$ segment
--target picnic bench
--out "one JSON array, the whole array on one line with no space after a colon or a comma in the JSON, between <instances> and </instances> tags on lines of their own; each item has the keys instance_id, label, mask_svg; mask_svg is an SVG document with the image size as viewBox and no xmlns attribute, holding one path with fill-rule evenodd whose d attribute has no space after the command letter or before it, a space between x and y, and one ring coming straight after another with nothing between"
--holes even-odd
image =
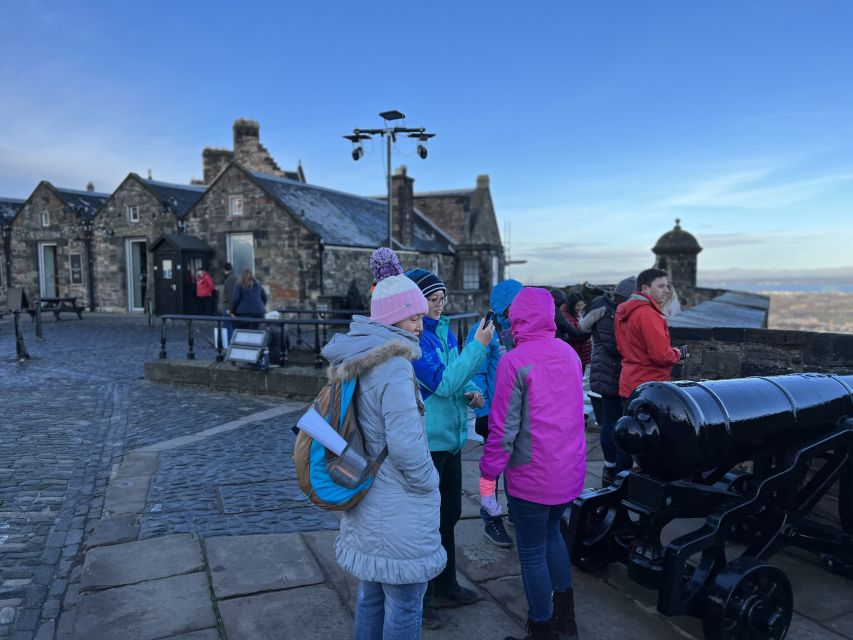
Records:
<instances>
[{"instance_id":1,"label":"picnic bench","mask_svg":"<svg viewBox=\"0 0 853 640\"><path fill-rule=\"evenodd\" d=\"M72 312L77 314L78 319L82 319L83 306L77 304L77 297L48 297L41 298L36 302L40 307L42 312L53 312L55 319L59 321L60 313L65 312ZM36 313L36 308L25 309L33 319Z\"/></svg>"}]
</instances>

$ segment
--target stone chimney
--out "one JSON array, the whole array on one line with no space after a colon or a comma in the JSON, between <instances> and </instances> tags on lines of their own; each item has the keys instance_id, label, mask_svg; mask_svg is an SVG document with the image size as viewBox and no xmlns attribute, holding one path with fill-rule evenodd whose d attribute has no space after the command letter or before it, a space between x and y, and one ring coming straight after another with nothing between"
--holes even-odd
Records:
<instances>
[{"instance_id":1,"label":"stone chimney","mask_svg":"<svg viewBox=\"0 0 853 640\"><path fill-rule=\"evenodd\" d=\"M285 172L281 170L266 148L260 143L259 122L249 119L240 118L235 121L233 127L234 146L233 158L251 171L255 171L278 176L285 176Z\"/></svg>"},{"instance_id":2,"label":"stone chimney","mask_svg":"<svg viewBox=\"0 0 853 640\"><path fill-rule=\"evenodd\" d=\"M203 159L203 179L202 184L210 185L232 160L234 153L226 149L206 147L202 151Z\"/></svg>"},{"instance_id":3,"label":"stone chimney","mask_svg":"<svg viewBox=\"0 0 853 640\"><path fill-rule=\"evenodd\" d=\"M233 125L233 146L235 153L249 146L254 149L259 143L260 138L259 133L260 126L258 122L251 119L238 118Z\"/></svg>"},{"instance_id":4,"label":"stone chimney","mask_svg":"<svg viewBox=\"0 0 853 640\"><path fill-rule=\"evenodd\" d=\"M94 192L95 188L94 183L91 181L89 181L86 186L86 191L89 192Z\"/></svg>"},{"instance_id":5,"label":"stone chimney","mask_svg":"<svg viewBox=\"0 0 853 640\"><path fill-rule=\"evenodd\" d=\"M489 188L490 180L488 174L478 175L476 181L476 188L479 190L484 190Z\"/></svg>"},{"instance_id":6,"label":"stone chimney","mask_svg":"<svg viewBox=\"0 0 853 640\"><path fill-rule=\"evenodd\" d=\"M407 176L407 169L405 165L398 168L392 178L391 192L392 206L393 238L403 246L410 247L414 245L414 202L413 187L414 179Z\"/></svg>"}]
</instances>

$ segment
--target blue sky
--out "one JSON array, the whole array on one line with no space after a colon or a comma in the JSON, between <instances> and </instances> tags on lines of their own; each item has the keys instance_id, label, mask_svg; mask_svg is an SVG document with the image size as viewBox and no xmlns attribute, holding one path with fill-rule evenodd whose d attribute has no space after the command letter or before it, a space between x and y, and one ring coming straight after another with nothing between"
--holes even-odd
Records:
<instances>
[{"instance_id":1,"label":"blue sky","mask_svg":"<svg viewBox=\"0 0 853 640\"><path fill-rule=\"evenodd\" d=\"M529 260L512 274L532 283L611 279L650 266L652 244L679 217L705 248L699 259L700 279L766 273L795 278L805 272L853 274L853 37L853 4L847 0L668 2L393 2L47 2L30 0L4 3L0 31L0 196L26 197L42 178L60 186L81 188L91 179L101 191L112 191L130 171L177 183L201 176L201 148L231 145L231 123L239 116L260 120L262 141L284 168L302 161L309 182L363 194L383 193L383 156L379 143L355 164L341 135L356 127L380 127L379 111L395 108L407 113L407 124L437 131L428 160L420 160L408 139L396 146L393 165L407 164L418 191L473 187L477 174L488 173L500 223L512 225L512 256Z\"/></svg>"}]
</instances>

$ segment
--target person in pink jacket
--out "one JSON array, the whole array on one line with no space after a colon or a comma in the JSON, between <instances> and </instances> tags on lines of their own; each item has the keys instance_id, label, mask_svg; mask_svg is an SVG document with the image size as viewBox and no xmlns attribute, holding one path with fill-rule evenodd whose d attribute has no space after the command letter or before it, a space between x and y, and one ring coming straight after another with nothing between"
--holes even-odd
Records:
<instances>
[{"instance_id":1,"label":"person in pink jacket","mask_svg":"<svg viewBox=\"0 0 853 640\"><path fill-rule=\"evenodd\" d=\"M584 433L582 371L580 359L571 346L556 337L552 295L545 289L524 287L511 304L509 318L516 347L505 354L498 364L494 395L489 416L489 434L480 463L480 493L482 508L491 513L499 511L495 496L496 477L505 472L510 510L514 515L517 547L529 610L527 639L575 638L577 633L574 611L572 580L568 552L559 530L560 520L568 504L580 494L584 484L586 447Z\"/></svg>"}]
</instances>

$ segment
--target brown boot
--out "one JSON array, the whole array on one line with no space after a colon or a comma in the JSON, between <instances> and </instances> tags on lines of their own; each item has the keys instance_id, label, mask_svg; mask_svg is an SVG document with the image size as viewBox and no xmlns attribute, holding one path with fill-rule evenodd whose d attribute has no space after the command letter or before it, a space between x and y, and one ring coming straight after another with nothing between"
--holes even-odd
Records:
<instances>
[{"instance_id":1,"label":"brown boot","mask_svg":"<svg viewBox=\"0 0 853 640\"><path fill-rule=\"evenodd\" d=\"M553 620L542 622L535 622L529 619L527 620L527 632L524 638L519 639L512 636L507 636L504 640L557 640L557 635L553 628Z\"/></svg>"},{"instance_id":2,"label":"brown boot","mask_svg":"<svg viewBox=\"0 0 853 640\"><path fill-rule=\"evenodd\" d=\"M553 626L559 640L576 640L578 637L578 631L575 617L573 595L573 589L570 588L562 592L555 592L552 597L553 613Z\"/></svg>"}]
</instances>

